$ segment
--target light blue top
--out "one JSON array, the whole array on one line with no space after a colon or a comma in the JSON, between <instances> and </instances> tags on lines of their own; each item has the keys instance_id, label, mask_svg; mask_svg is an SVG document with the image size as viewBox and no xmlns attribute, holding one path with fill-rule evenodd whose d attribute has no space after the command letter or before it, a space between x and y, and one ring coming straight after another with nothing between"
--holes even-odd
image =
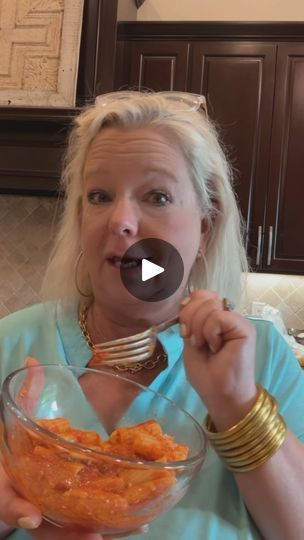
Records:
<instances>
[{"instance_id":1,"label":"light blue top","mask_svg":"<svg viewBox=\"0 0 304 540\"><path fill-rule=\"evenodd\" d=\"M135 540L244 540L261 539L260 535L250 518L239 494L233 474L226 470L213 451L209 450L204 466L187 494L175 508L151 524L148 534L141 536L131 536ZM33 306L11 315L0 321L0 380L2 381L8 373L22 366L26 356L33 356L43 363L59 363L80 366L85 366L91 357L91 352L79 328L76 309L67 314L60 307L49 304ZM290 429L304 442L304 374L284 339L277 332L271 322L255 319L251 319L257 331L256 370L256 380L278 399L280 410ZM201 423L206 413L204 405L185 377L182 356L183 343L178 333L177 326L160 333L159 338L168 354L169 367L158 375L150 387L176 401ZM9 537L15 540L26 540L31 538L24 530L17 530Z\"/></svg>"}]
</instances>

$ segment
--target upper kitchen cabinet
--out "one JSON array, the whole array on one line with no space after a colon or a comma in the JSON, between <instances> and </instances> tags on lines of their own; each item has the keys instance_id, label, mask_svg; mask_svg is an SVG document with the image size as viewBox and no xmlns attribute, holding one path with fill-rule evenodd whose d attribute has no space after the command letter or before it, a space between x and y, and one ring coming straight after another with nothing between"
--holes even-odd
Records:
<instances>
[{"instance_id":1,"label":"upper kitchen cabinet","mask_svg":"<svg viewBox=\"0 0 304 540\"><path fill-rule=\"evenodd\" d=\"M119 55L117 65L115 88L125 85L145 86L157 90L185 90L206 95L209 116L215 121L234 171L234 188L246 226L247 250L251 267L257 271L304 274L304 213L302 209L304 197L304 101L303 97L304 79L304 23L203 23L124 23L118 29Z\"/></svg>"},{"instance_id":2,"label":"upper kitchen cabinet","mask_svg":"<svg viewBox=\"0 0 304 540\"><path fill-rule=\"evenodd\" d=\"M117 65L117 73L119 70L119 76L116 84L116 88L120 88L119 79L122 83L121 87L130 87L151 89L159 91L166 90L171 90L186 91L187 87L188 66L189 52L189 44L176 41L161 41L157 42L151 41L146 42L133 42L127 44L123 55L122 50L117 54L121 62L119 68Z\"/></svg>"},{"instance_id":3,"label":"upper kitchen cabinet","mask_svg":"<svg viewBox=\"0 0 304 540\"><path fill-rule=\"evenodd\" d=\"M29 193L34 194L57 193L62 165L62 160L66 146L67 138L71 125L81 106L94 100L96 95L113 90L114 80L117 14L117 0L85 0L84 5L76 96L76 107L38 106L0 106L0 193Z\"/></svg>"},{"instance_id":4,"label":"upper kitchen cabinet","mask_svg":"<svg viewBox=\"0 0 304 540\"><path fill-rule=\"evenodd\" d=\"M278 47L272 138L269 179L264 232L265 230L264 244L265 248L261 251L260 264L265 270L290 273L304 273L304 43L280 43Z\"/></svg>"},{"instance_id":5,"label":"upper kitchen cabinet","mask_svg":"<svg viewBox=\"0 0 304 540\"><path fill-rule=\"evenodd\" d=\"M256 218L259 223L263 223L269 160L275 73L276 46L271 44L228 42L200 42L192 44L193 53L192 62L192 73L189 89L193 92L202 94L206 96L209 114L219 128L220 136L234 171L234 187L246 226L246 237L249 253L254 250L250 247L254 240L254 222Z\"/></svg>"}]
</instances>

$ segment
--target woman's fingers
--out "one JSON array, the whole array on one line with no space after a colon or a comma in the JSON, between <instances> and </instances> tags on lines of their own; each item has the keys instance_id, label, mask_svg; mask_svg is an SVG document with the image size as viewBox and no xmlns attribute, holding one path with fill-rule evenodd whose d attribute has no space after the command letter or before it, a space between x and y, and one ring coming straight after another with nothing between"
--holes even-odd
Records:
<instances>
[{"instance_id":1,"label":"woman's fingers","mask_svg":"<svg viewBox=\"0 0 304 540\"><path fill-rule=\"evenodd\" d=\"M29 502L18 496L13 487L9 478L0 463L0 491L1 495L0 510L0 520L14 528L26 528L34 540L102 540L101 534L66 529L57 527L43 520L40 511ZM20 389L19 394L16 400L18 404L27 414L31 414L35 410L44 386L44 370L39 361L29 356L25 361L25 367L34 368L29 370ZM144 534L148 530L146 525L129 533L128 535ZM116 538L126 538L126 535L111 536L107 536L107 540L113 540Z\"/></svg>"},{"instance_id":2,"label":"woman's fingers","mask_svg":"<svg viewBox=\"0 0 304 540\"><path fill-rule=\"evenodd\" d=\"M181 325L181 333L182 337L186 338L190 338L192 334L193 330L193 321L195 321L198 312L201 312L203 305L206 309L206 304L213 301L218 300L220 303L219 297L216 292L210 291L195 291L189 298L187 303L184 305L182 304L179 318Z\"/></svg>"},{"instance_id":3,"label":"woman's fingers","mask_svg":"<svg viewBox=\"0 0 304 540\"><path fill-rule=\"evenodd\" d=\"M215 311L206 321L204 327L204 333L209 346L213 353L217 353L226 343L230 343L235 347L250 338L250 336L253 332L251 327L245 319L238 314L225 311Z\"/></svg>"},{"instance_id":4,"label":"woman's fingers","mask_svg":"<svg viewBox=\"0 0 304 540\"><path fill-rule=\"evenodd\" d=\"M19 394L16 400L17 403L24 413L31 415L34 412L44 386L44 371L42 365L39 369L40 364L39 361L32 357L28 357L25 361L25 367L34 369L29 369L19 391Z\"/></svg>"},{"instance_id":5,"label":"woman's fingers","mask_svg":"<svg viewBox=\"0 0 304 540\"><path fill-rule=\"evenodd\" d=\"M25 360L25 367L28 367L37 366L41 365L39 361L36 358L32 357L27 357Z\"/></svg>"},{"instance_id":6,"label":"woman's fingers","mask_svg":"<svg viewBox=\"0 0 304 540\"><path fill-rule=\"evenodd\" d=\"M237 312L226 310L222 299L215 293L202 290L192 294L189 301L181 307L180 320L187 330L185 338L184 360L187 377L189 381L203 400L217 427L223 429L232 425L247 413L257 393L255 381L254 365L255 355L255 334L253 326Z\"/></svg>"},{"instance_id":7,"label":"woman's fingers","mask_svg":"<svg viewBox=\"0 0 304 540\"><path fill-rule=\"evenodd\" d=\"M42 518L40 511L33 505L29 502L19 497L13 488L10 481L3 468L0 464L0 491L1 495L0 516L0 520L14 527L21 527L31 529L38 527L40 525Z\"/></svg>"},{"instance_id":8,"label":"woman's fingers","mask_svg":"<svg viewBox=\"0 0 304 540\"><path fill-rule=\"evenodd\" d=\"M40 525L42 518L40 511L32 504L19 496L14 489L10 480L1 464L0 465L0 491L1 495L0 500L0 520L13 527L17 527L29 529L35 529ZM27 375L20 389L19 395L16 401L21 408L27 413L30 413L35 407L39 398L43 385L43 374L37 367L37 371L32 369ZM39 366L39 362L32 358L28 358L25 363L26 367Z\"/></svg>"},{"instance_id":9,"label":"woman's fingers","mask_svg":"<svg viewBox=\"0 0 304 540\"><path fill-rule=\"evenodd\" d=\"M217 319L216 314L219 313L223 313L223 304L217 293L210 291L197 291L191 295L191 299L181 311L180 315L181 329L181 336L190 340L191 345L198 347L202 347L207 344L212 351L217 348L220 341L220 329L214 326ZM210 320L211 318L213 321L212 327L214 331L208 336L205 330L206 322ZM209 336L211 340L208 339Z\"/></svg>"},{"instance_id":10,"label":"woman's fingers","mask_svg":"<svg viewBox=\"0 0 304 540\"><path fill-rule=\"evenodd\" d=\"M199 348L205 345L209 347L210 351L214 353L220 348L222 341L221 335L223 330L222 325L222 315L224 314L221 300L217 299L213 299L205 302L196 312L195 316L191 322L191 336L190 338L191 344Z\"/></svg>"},{"instance_id":11,"label":"woman's fingers","mask_svg":"<svg viewBox=\"0 0 304 540\"><path fill-rule=\"evenodd\" d=\"M196 292L191 295L190 300L185 306L181 308L180 318L181 326L181 334L185 339L187 344L200 350L206 360L212 354L216 354L224 347L228 345L231 350L232 346L236 352L237 347L249 340L253 338L253 330L252 326L246 319L236 312L228 311L224 309L223 301L218 294L211 291L205 291L201 290Z\"/></svg>"}]
</instances>

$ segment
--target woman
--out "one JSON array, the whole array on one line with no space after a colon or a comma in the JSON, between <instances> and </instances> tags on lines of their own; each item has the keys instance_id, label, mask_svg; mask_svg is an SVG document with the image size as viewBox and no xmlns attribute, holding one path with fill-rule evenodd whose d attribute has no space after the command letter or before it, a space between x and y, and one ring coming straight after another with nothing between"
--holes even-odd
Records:
<instances>
[{"instance_id":1,"label":"woman","mask_svg":"<svg viewBox=\"0 0 304 540\"><path fill-rule=\"evenodd\" d=\"M226 295L236 304L240 296L241 272L246 266L240 231L240 221L230 182L229 170L214 129L205 112L203 97L188 94L123 92L102 96L77 118L71 138L63 182L66 194L65 208L57 241L45 280L45 287L55 295L56 302L26 309L1 321L1 378L24 363L26 357L33 356L43 363L56 362L85 366L92 358L92 344L132 335L179 314L180 327L175 326L159 334L152 369L148 370L144 363L136 373L127 368L127 376L168 395L191 413L201 423L209 412L207 425L214 450L210 450L206 463L186 496L173 510L151 524L145 539L237 539L298 540L302 533L302 504L304 489L304 430L304 377L292 353L269 322L245 319L227 307ZM168 242L178 250L184 263L184 277L175 292L166 299L156 302L138 300L123 286L120 276L123 255L134 243L151 237ZM67 534L44 524L40 525L41 516L34 507L16 496L2 470L0 518L13 527L25 527L33 538L46 540L68 538ZM216 453L231 427L238 445L245 449L246 459L234 460L228 444L225 462ZM75 534L70 539L95 540L99 535ZM281 415L271 406L270 393L278 399ZM29 538L22 529L13 533L13 539ZM246 443L246 428L250 428L250 445ZM270 417L264 414L268 406Z\"/></svg>"}]
</instances>

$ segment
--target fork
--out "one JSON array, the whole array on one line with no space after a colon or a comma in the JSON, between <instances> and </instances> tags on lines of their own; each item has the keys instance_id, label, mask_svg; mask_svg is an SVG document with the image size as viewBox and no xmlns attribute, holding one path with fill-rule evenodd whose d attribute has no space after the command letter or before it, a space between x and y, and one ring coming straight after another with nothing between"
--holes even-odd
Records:
<instances>
[{"instance_id":1,"label":"fork","mask_svg":"<svg viewBox=\"0 0 304 540\"><path fill-rule=\"evenodd\" d=\"M128 337L117 339L94 345L93 350L94 355L102 357L102 362L107 365L113 365L126 364L143 361L149 358L153 353L155 349L157 340L157 334L162 331L179 322L179 318L175 317L157 325L155 325L144 331Z\"/></svg>"}]
</instances>

